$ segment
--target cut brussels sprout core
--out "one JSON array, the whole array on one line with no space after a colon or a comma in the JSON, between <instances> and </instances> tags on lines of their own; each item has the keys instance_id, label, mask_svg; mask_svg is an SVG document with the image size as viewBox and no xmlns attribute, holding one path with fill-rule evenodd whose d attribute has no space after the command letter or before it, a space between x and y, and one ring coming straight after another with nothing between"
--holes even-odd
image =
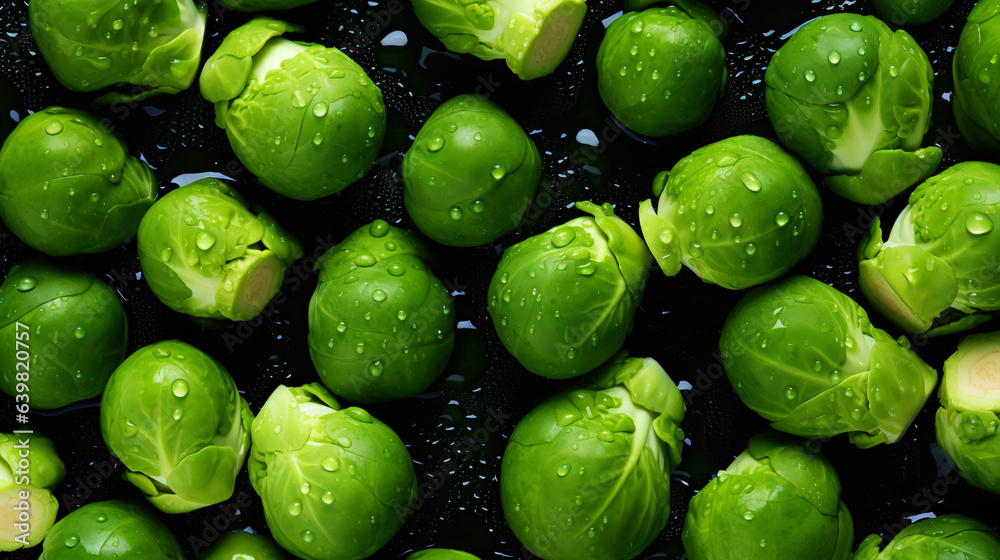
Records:
<instances>
[{"instance_id":1,"label":"cut brussels sprout core","mask_svg":"<svg viewBox=\"0 0 1000 560\"><path fill-rule=\"evenodd\" d=\"M962 340L955 353L946 360L944 367L944 381L941 388L942 405L961 411L978 410L996 412L1000 412L1000 332L973 335Z\"/></svg>"},{"instance_id":2,"label":"cut brussels sprout core","mask_svg":"<svg viewBox=\"0 0 1000 560\"><path fill-rule=\"evenodd\" d=\"M59 505L56 499L49 490L32 486L13 485L0 489L0 551L11 551L35 546L41 542L54 524ZM18 516L25 511L30 511L30 520L27 524ZM27 499L23 498L27 493Z\"/></svg>"},{"instance_id":3,"label":"cut brussels sprout core","mask_svg":"<svg viewBox=\"0 0 1000 560\"><path fill-rule=\"evenodd\" d=\"M414 12L423 25L443 42L446 48L456 53L470 53L483 60L505 59L509 68L522 79L527 80L550 74L564 59L575 39L586 11L584 0L501 0L497 1L475 0L416 0L413 4Z\"/></svg>"}]
</instances>

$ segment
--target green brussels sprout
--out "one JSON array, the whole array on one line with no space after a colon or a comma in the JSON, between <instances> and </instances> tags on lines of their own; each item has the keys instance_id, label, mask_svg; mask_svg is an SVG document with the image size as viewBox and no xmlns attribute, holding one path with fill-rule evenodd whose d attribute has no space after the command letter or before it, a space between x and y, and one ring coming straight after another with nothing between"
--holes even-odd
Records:
<instances>
[{"instance_id":1,"label":"green brussels sprout","mask_svg":"<svg viewBox=\"0 0 1000 560\"><path fill-rule=\"evenodd\" d=\"M653 8L638 12L627 12L608 26L597 55L598 87L603 102L617 119L629 129L648 136L664 136L678 134L699 126L709 117L726 84L725 50L709 23L674 6Z\"/></svg>"},{"instance_id":2,"label":"green brussels sprout","mask_svg":"<svg viewBox=\"0 0 1000 560\"><path fill-rule=\"evenodd\" d=\"M426 549L426 550L415 552L407 556L405 560L479 560L479 558L471 554L460 551L448 549Z\"/></svg>"},{"instance_id":3,"label":"green brussels sprout","mask_svg":"<svg viewBox=\"0 0 1000 560\"><path fill-rule=\"evenodd\" d=\"M205 11L190 0L135 0L131 2L68 2L61 0L32 0L28 6L31 31L38 48L58 81L73 91L91 92L115 85L133 84L138 87L129 94L109 94L106 100L135 101L160 93L177 93L191 86L198 68L206 21Z\"/></svg>"},{"instance_id":4,"label":"green brussels sprout","mask_svg":"<svg viewBox=\"0 0 1000 560\"><path fill-rule=\"evenodd\" d=\"M969 145L980 150L1000 150L1000 101L994 79L993 62L1000 54L1000 18L996 17L1000 9L1000 0L981 0L973 8L963 29L953 57L953 75L955 92L954 115L960 132Z\"/></svg>"},{"instance_id":5,"label":"green brussels sprout","mask_svg":"<svg viewBox=\"0 0 1000 560\"><path fill-rule=\"evenodd\" d=\"M486 244L513 230L517 226L535 191L541 175L541 158L533 142L515 121L493 102L474 95L456 96L442 104L422 126L402 163L402 177L404 185L404 200L408 214L420 230L434 241L450 246L474 246Z\"/></svg>"},{"instance_id":6,"label":"green brussels sprout","mask_svg":"<svg viewBox=\"0 0 1000 560\"><path fill-rule=\"evenodd\" d=\"M243 531L227 532L215 545L199 556L199 560L286 560L290 558L282 549L271 540L260 534Z\"/></svg>"},{"instance_id":7,"label":"green brussels sprout","mask_svg":"<svg viewBox=\"0 0 1000 560\"><path fill-rule=\"evenodd\" d=\"M935 172L942 159L942 150L935 146L920 148L925 133L929 130L933 89L933 70L925 53L909 34L901 30L894 32L876 17L842 13L824 16L803 25L773 56L765 74L767 112L780 140L826 177L825 184L835 193L857 203L872 204L884 202Z\"/></svg>"},{"instance_id":8,"label":"green brussels sprout","mask_svg":"<svg viewBox=\"0 0 1000 560\"><path fill-rule=\"evenodd\" d=\"M883 241L880 219L875 218L859 249L859 283L866 297L881 314L909 333L925 332L936 323L948 323L935 332L955 332L969 328L989 318L978 312L1000 310L1000 271L993 262L1000 249L1000 229L994 229L994 216L1000 209L1000 166L981 162L965 162L956 165L922 183L911 193L908 204L894 222L887 241Z\"/></svg>"},{"instance_id":9,"label":"green brussels sprout","mask_svg":"<svg viewBox=\"0 0 1000 560\"><path fill-rule=\"evenodd\" d=\"M243 321L256 317L280 289L286 268L303 255L302 245L266 213L258 209L256 216L248 210L246 201L233 189L219 180L208 178L199 180L170 192L157 201L143 219L137 232L139 260L146 280L155 295L171 309L197 317Z\"/></svg>"},{"instance_id":10,"label":"green brussels sprout","mask_svg":"<svg viewBox=\"0 0 1000 560\"><path fill-rule=\"evenodd\" d=\"M873 0L876 9L881 17L896 26L921 24L930 22L942 14L952 5L954 0Z\"/></svg>"},{"instance_id":11,"label":"green brussels sprout","mask_svg":"<svg viewBox=\"0 0 1000 560\"><path fill-rule=\"evenodd\" d=\"M723 326L719 347L726 373L737 394L746 405L771 422L774 429L805 437L822 437L848 433L850 442L860 448L868 448L881 443L893 443L899 440L929 397L937 382L937 373L911 351L905 337L896 342L884 331L873 326L864 310L848 296L821 282L805 276L793 276L777 283L757 288L750 292L734 307Z\"/></svg>"},{"instance_id":12,"label":"green brussels sprout","mask_svg":"<svg viewBox=\"0 0 1000 560\"><path fill-rule=\"evenodd\" d=\"M863 541L854 555L854 560L993 560L1000 557L1000 541L994 531L980 521L956 514L950 514L932 518L924 518L906 527L896 535L880 553L879 548L883 539L879 535L871 534Z\"/></svg>"},{"instance_id":13,"label":"green brussels sprout","mask_svg":"<svg viewBox=\"0 0 1000 560\"><path fill-rule=\"evenodd\" d=\"M500 477L501 502L506 521L522 544L532 553L545 560L626 560L635 557L664 529L670 513L669 477L680 461L684 435L679 426L686 408L679 390L659 364L651 358L625 358L623 354L596 371L588 386L554 395L527 414L515 427L502 460Z\"/></svg>"},{"instance_id":14,"label":"green brussels sprout","mask_svg":"<svg viewBox=\"0 0 1000 560\"><path fill-rule=\"evenodd\" d=\"M509 352L527 369L544 377L562 379L583 375L611 357L619 350L632 327L633 318L645 288L646 274L651 257L644 243L629 225L616 216L610 203L599 206L591 202L577 202L576 207L591 216L580 217L525 240L506 249L489 286L488 310L500 339Z\"/></svg>"},{"instance_id":15,"label":"green brussels sprout","mask_svg":"<svg viewBox=\"0 0 1000 560\"><path fill-rule=\"evenodd\" d=\"M242 467L250 441L250 426L253 416L231 377L221 364L191 345L175 340L166 340L143 347L127 358L113 373L103 396L100 409L101 434L107 446L129 470L124 477L141 490L155 507L167 513L183 513L224 501L232 496L236 477Z\"/></svg>"},{"instance_id":16,"label":"green brussels sprout","mask_svg":"<svg viewBox=\"0 0 1000 560\"><path fill-rule=\"evenodd\" d=\"M810 177L796 160L770 141L754 136L737 136L700 148L676 164L670 172L661 172L654 180L654 194L659 196L658 209L654 211L651 200L642 201L639 209L640 225L647 244L665 274L674 277L684 264L705 281L730 289L742 289L777 278L809 254L820 236L823 214L820 196Z\"/></svg>"},{"instance_id":17,"label":"green brussels sprout","mask_svg":"<svg viewBox=\"0 0 1000 560\"><path fill-rule=\"evenodd\" d=\"M299 27L281 21L258 17L231 32L205 64L199 83L202 96L215 105L216 125L225 129L231 146L239 159L265 186L287 197L299 200L312 200L331 195L363 177L373 164L383 141L386 119L381 91L368 77L362 68L338 49L313 43L291 41L279 37L286 32L302 31Z\"/></svg>"},{"instance_id":18,"label":"green brussels sprout","mask_svg":"<svg viewBox=\"0 0 1000 560\"><path fill-rule=\"evenodd\" d=\"M416 237L380 219L355 231L317 261L316 269L320 271L319 283L310 301L308 316L310 356L323 384L336 394L354 401L368 403L416 395L428 387L446 366L454 345L453 303L449 293L423 262L431 254Z\"/></svg>"},{"instance_id":19,"label":"green brussels sprout","mask_svg":"<svg viewBox=\"0 0 1000 560\"><path fill-rule=\"evenodd\" d=\"M129 155L123 141L99 122L96 117L80 111L53 106L28 116L19 123L0 148L0 217L15 235L31 247L55 256L102 252L122 244L135 233L144 214L153 203L158 183L148 165Z\"/></svg>"},{"instance_id":20,"label":"green brussels sprout","mask_svg":"<svg viewBox=\"0 0 1000 560\"><path fill-rule=\"evenodd\" d=\"M802 443L781 434L765 433L751 437L748 448L692 498L686 515L681 537L689 560L786 560L850 560L854 533L852 519L840 496L841 486L836 472L827 459L806 449Z\"/></svg>"},{"instance_id":21,"label":"green brussels sprout","mask_svg":"<svg viewBox=\"0 0 1000 560\"><path fill-rule=\"evenodd\" d=\"M0 390L12 396L19 394L18 385L25 382L30 388L30 407L38 409L53 409L96 396L102 392L114 369L125 357L127 345L127 317L113 290L90 274L61 268L42 261L33 261L15 265L0 287Z\"/></svg>"},{"instance_id":22,"label":"green brussels sprout","mask_svg":"<svg viewBox=\"0 0 1000 560\"><path fill-rule=\"evenodd\" d=\"M419 21L451 51L458 53L469 53L483 60L505 59L509 69L523 80L529 80L551 74L567 55L581 26L586 10L585 0L413 0L413 10Z\"/></svg>"},{"instance_id":23,"label":"green brussels sprout","mask_svg":"<svg viewBox=\"0 0 1000 560\"><path fill-rule=\"evenodd\" d=\"M408 515L410 503L416 495L416 477L407 448L392 430L360 408L341 409L334 397L320 384L315 383L295 388L279 386L266 401L253 423L251 453L248 466L252 486L262 499L266 522L277 542L288 551L305 560L357 560L368 557L384 545L400 528Z\"/></svg>"},{"instance_id":24,"label":"green brussels sprout","mask_svg":"<svg viewBox=\"0 0 1000 560\"><path fill-rule=\"evenodd\" d=\"M32 547L40 543L55 522L59 503L52 494L65 475L65 466L57 454L52 441L38 434L0 434L0 551L6 552Z\"/></svg>"},{"instance_id":25,"label":"green brussels sprout","mask_svg":"<svg viewBox=\"0 0 1000 560\"><path fill-rule=\"evenodd\" d=\"M258 12L263 11L286 10L313 3L318 0L219 0L222 5L234 10L244 12Z\"/></svg>"},{"instance_id":26,"label":"green brussels sprout","mask_svg":"<svg viewBox=\"0 0 1000 560\"><path fill-rule=\"evenodd\" d=\"M143 558L162 560L185 560L180 544L166 526L143 507L133 502L118 500L110 500L85 504L60 520L50 531L43 544L43 549L39 560L113 560Z\"/></svg>"},{"instance_id":27,"label":"green brussels sprout","mask_svg":"<svg viewBox=\"0 0 1000 560\"><path fill-rule=\"evenodd\" d=\"M961 470L962 476L973 485L1000 495L1000 439L997 432L1000 422L1000 381L995 374L1000 368L1000 332L969 336L960 342L956 351L944 362L943 379L939 392L941 406L936 413L935 424L938 444Z\"/></svg>"}]
</instances>

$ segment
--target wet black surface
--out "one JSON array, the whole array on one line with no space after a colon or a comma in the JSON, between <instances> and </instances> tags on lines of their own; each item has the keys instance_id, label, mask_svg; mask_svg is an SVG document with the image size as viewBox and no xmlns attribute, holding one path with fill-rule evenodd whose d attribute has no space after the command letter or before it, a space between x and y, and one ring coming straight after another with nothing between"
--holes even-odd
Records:
<instances>
[{"instance_id":1,"label":"wet black surface","mask_svg":"<svg viewBox=\"0 0 1000 560\"><path fill-rule=\"evenodd\" d=\"M487 95L511 113L531 134L543 155L543 185L521 229L491 246L466 249L436 247L438 259L433 268L455 297L458 326L455 354L444 375L422 396L365 407L396 430L408 445L425 492L420 507L396 537L373 558L396 558L432 545L466 550L484 558L526 557L504 522L499 506L498 466L507 438L517 419L564 384L530 375L501 346L486 312L486 288L504 247L578 215L569 205L578 198L615 203L618 214L637 227L637 203L649 197L652 177L697 147L739 133L775 137L763 109L764 71L772 53L795 27L818 15L839 11L874 13L869 1L807 1L721 0L710 2L732 25L726 44L730 81L710 121L691 133L655 142L628 136L617 127L597 95L594 61L607 18L620 9L619 2L592 2L582 32L566 61L551 77L522 83L501 63L450 54L415 20L408 1L322 3L280 14L307 29L299 38L341 47L360 63L382 89L389 111L389 126L379 162L366 177L339 194L311 204L284 199L259 185L239 164L196 87L175 96L160 96L138 105L96 106L96 95L70 93L55 82L27 33L26 2L5 0L0 7L0 135L6 135L20 117L57 103L107 116L133 150L153 166L166 191L178 175L214 171L230 176L250 202L264 206L302 242L307 256L290 271L280 295L257 320L211 329L198 326L160 304L140 277L134 242L101 255L67 259L104 276L121 294L130 322L130 351L159 339L176 338L192 343L223 362L256 412L277 383L300 384L317 380L306 347L306 310L315 282L311 261L354 229L378 217L412 228L403 208L399 161L420 125L441 100L463 92ZM744 448L749 437L767 426L738 400L724 376L717 353L719 328L739 294L702 283L687 270L672 279L653 271L627 347L632 354L657 358L676 381L687 381L689 447L674 478L671 521L641 558L681 558L680 531L689 497ZM982 507L994 497L940 470L934 453L933 397L901 443L861 451L840 437L819 445L840 472L846 502L854 518L857 541L870 532L893 534L914 515L963 512L1000 529L1000 510ZM140 496L138 491L120 478L123 469L105 449L99 433L97 400L60 410L33 414L36 427L53 437L69 471L57 494L64 514L87 501ZM895 216L905 204L903 196L875 208L851 204L824 191L825 231L814 253L795 270L832 284L865 305L856 282L855 246L874 215ZM973 154L957 135L950 106L952 52L972 0L960 0L936 23L908 28L930 57L936 71L934 119L925 143L937 143L945 151L945 166L968 159L997 158ZM163 516L191 558L222 531L248 528L266 532L262 511L243 470L232 500L185 515ZM211 6L204 55L211 53L228 31L251 17ZM937 369L958 341L954 336L913 342L922 356ZM35 254L4 230L0 238L0 272ZM0 430L14 429L12 398L0 398ZM603 141L595 147L578 142L584 129ZM37 557L37 549L4 556L17 560ZM885 320L873 315L876 324L898 336Z\"/></svg>"}]
</instances>

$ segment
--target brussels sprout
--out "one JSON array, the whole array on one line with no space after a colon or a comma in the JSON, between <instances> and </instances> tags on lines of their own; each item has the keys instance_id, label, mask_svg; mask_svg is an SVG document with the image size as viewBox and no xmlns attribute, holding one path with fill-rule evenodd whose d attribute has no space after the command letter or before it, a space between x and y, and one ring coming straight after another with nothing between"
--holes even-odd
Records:
<instances>
[{"instance_id":1,"label":"brussels sprout","mask_svg":"<svg viewBox=\"0 0 1000 560\"><path fill-rule=\"evenodd\" d=\"M1000 422L1000 382L995 373L1000 369L1000 332L970 336L960 342L956 352L945 361L943 379L939 392L941 404L935 418L936 433L939 446L943 449L961 470L962 476L975 486L1000 494L1000 438L997 433Z\"/></svg>"},{"instance_id":2,"label":"brussels sprout","mask_svg":"<svg viewBox=\"0 0 1000 560\"><path fill-rule=\"evenodd\" d=\"M880 221L876 218L859 249L859 281L863 292L880 313L908 332L925 332L935 323L955 322L938 328L953 332L966 329L987 319L978 312L1000 310L1000 270L990 264L1000 249L1000 230L994 228L994 216L1000 208L1000 166L981 162L963 162L929 179L911 193L909 203L895 221L887 241L883 242Z\"/></svg>"},{"instance_id":3,"label":"brussels sprout","mask_svg":"<svg viewBox=\"0 0 1000 560\"><path fill-rule=\"evenodd\" d=\"M731 289L742 289L779 277L809 254L819 238L823 215L820 196L813 182L799 163L773 143L757 136L737 136L700 148L676 164L670 172L661 172L654 180L654 194L659 195L658 211L654 211L650 199L641 203L639 210L640 224L647 243L664 273L669 276L677 275L683 263L705 281Z\"/></svg>"},{"instance_id":4,"label":"brussels sprout","mask_svg":"<svg viewBox=\"0 0 1000 560\"><path fill-rule=\"evenodd\" d=\"M406 446L390 428L358 407L342 409L332 395L317 382L292 389L281 385L271 394L253 423L251 453L248 466L252 486L262 499L266 521L276 540L285 549L306 560L357 560L368 557L380 548L397 532L408 515L409 505L416 494L416 476Z\"/></svg>"},{"instance_id":5,"label":"brussels sprout","mask_svg":"<svg viewBox=\"0 0 1000 560\"><path fill-rule=\"evenodd\" d=\"M746 405L771 422L774 429L806 437L822 437L848 433L851 443L861 448L898 441L926 402L937 382L937 373L909 349L907 339L894 340L884 331L871 324L865 311L846 295L819 281L803 276L794 276L777 283L757 288L746 295L732 310L723 327L719 348L726 372L737 394Z\"/></svg>"},{"instance_id":6,"label":"brussels sprout","mask_svg":"<svg viewBox=\"0 0 1000 560\"><path fill-rule=\"evenodd\" d=\"M882 539L879 535L869 535L860 545L854 556L854 560L992 560L1000 557L1000 542L995 532L982 522L958 514L950 514L932 518L924 518L906 527L896 535L880 554L879 549Z\"/></svg>"},{"instance_id":7,"label":"brussels sprout","mask_svg":"<svg viewBox=\"0 0 1000 560\"><path fill-rule=\"evenodd\" d=\"M53 409L99 395L116 367L125 357L127 342L127 317L115 293L106 285L88 273L59 268L41 260L16 264L0 287L0 390L12 396L18 395L18 383L25 382L30 386L30 406L37 409Z\"/></svg>"},{"instance_id":8,"label":"brussels sprout","mask_svg":"<svg viewBox=\"0 0 1000 560\"><path fill-rule=\"evenodd\" d=\"M842 13L824 16L803 25L773 56L765 74L767 111L780 140L826 177L825 183L830 190L852 201L865 204L883 203L936 171L944 154L937 146L920 148L923 137L929 128L933 90L933 71L925 53L909 34L901 30L893 33L888 26L873 16Z\"/></svg>"},{"instance_id":9,"label":"brussels sprout","mask_svg":"<svg viewBox=\"0 0 1000 560\"><path fill-rule=\"evenodd\" d=\"M533 142L514 120L493 102L473 95L459 95L442 104L421 127L403 161L404 202L409 215L420 230L434 241L450 246L474 246L488 243L511 231L517 226L535 191L541 175L540 155Z\"/></svg>"},{"instance_id":10,"label":"brussels sprout","mask_svg":"<svg viewBox=\"0 0 1000 560\"><path fill-rule=\"evenodd\" d=\"M157 181L146 164L129 155L122 140L106 128L93 116L81 111L54 106L32 114L21 121L0 148L0 217L13 233L31 247L55 256L102 252L119 245L135 234L141 219L156 197Z\"/></svg>"},{"instance_id":11,"label":"brussels sprout","mask_svg":"<svg viewBox=\"0 0 1000 560\"><path fill-rule=\"evenodd\" d=\"M154 506L167 513L182 513L224 501L232 496L236 477L242 466L250 441L250 424L254 417L225 368L213 359L196 348L180 341L168 340L145 346L128 357L113 373L102 398L100 414L102 436L107 446L128 468L125 479L137 486Z\"/></svg>"},{"instance_id":12,"label":"brussels sprout","mask_svg":"<svg viewBox=\"0 0 1000 560\"><path fill-rule=\"evenodd\" d=\"M218 0L223 5L234 10L244 12L258 12L263 11L286 10L313 3L318 0Z\"/></svg>"},{"instance_id":13,"label":"brussels sprout","mask_svg":"<svg viewBox=\"0 0 1000 560\"><path fill-rule=\"evenodd\" d=\"M598 85L601 98L615 117L628 128L645 135L658 136L674 135L695 128L708 118L723 90L727 79L724 48L708 23L674 6L625 13L609 25L597 55Z\"/></svg>"},{"instance_id":14,"label":"brussels sprout","mask_svg":"<svg viewBox=\"0 0 1000 560\"><path fill-rule=\"evenodd\" d=\"M873 0L876 9L882 18L897 26L923 24L933 20L945 12L952 4L954 0Z\"/></svg>"},{"instance_id":15,"label":"brussels sprout","mask_svg":"<svg viewBox=\"0 0 1000 560\"><path fill-rule=\"evenodd\" d=\"M479 558L471 554L460 551L448 549L426 549L426 550L415 552L406 557L406 560L479 560Z\"/></svg>"},{"instance_id":16,"label":"brussels sprout","mask_svg":"<svg viewBox=\"0 0 1000 560\"><path fill-rule=\"evenodd\" d=\"M107 95L107 100L135 101L160 93L176 93L190 87L198 68L206 21L205 11L190 0L135 0L131 2L67 2L63 0L32 0L28 5L31 31L38 48L58 81L71 90L86 92L99 90L114 85L133 84L137 87L129 94L115 93Z\"/></svg>"},{"instance_id":17,"label":"brussels sprout","mask_svg":"<svg viewBox=\"0 0 1000 560\"><path fill-rule=\"evenodd\" d=\"M413 0L413 10L419 21L451 51L458 53L469 53L483 60L505 59L508 67L524 81L551 74L567 55L581 26L586 10L586 0Z\"/></svg>"},{"instance_id":18,"label":"brussels sprout","mask_svg":"<svg viewBox=\"0 0 1000 560\"><path fill-rule=\"evenodd\" d=\"M139 260L147 282L154 293L163 303L176 311L197 317L243 321L256 317L279 290L287 267L304 254L301 245L266 213L259 210L256 216L248 211L246 201L231 187L215 179L201 179L165 195L151 208L140 224L138 235Z\"/></svg>"},{"instance_id":19,"label":"brussels sprout","mask_svg":"<svg viewBox=\"0 0 1000 560\"><path fill-rule=\"evenodd\" d=\"M111 560L148 558L162 560L185 560L180 545L164 524L141 506L131 501L111 500L86 504L60 520L51 530L45 540L40 560Z\"/></svg>"},{"instance_id":20,"label":"brussels sprout","mask_svg":"<svg viewBox=\"0 0 1000 560\"><path fill-rule=\"evenodd\" d=\"M199 560L289 560L290 558L285 552L271 540L259 534L242 531L236 531L224 534L219 541L208 550L199 556Z\"/></svg>"},{"instance_id":21,"label":"brussels sprout","mask_svg":"<svg viewBox=\"0 0 1000 560\"><path fill-rule=\"evenodd\" d=\"M677 386L654 359L618 357L598 370L587 387L554 395L526 415L516 426L503 457L500 476L502 509L509 526L527 550L545 560L630 560L649 545L666 524L670 511L669 485L671 473L680 461L684 435L679 426L686 408Z\"/></svg>"},{"instance_id":22,"label":"brussels sprout","mask_svg":"<svg viewBox=\"0 0 1000 560\"><path fill-rule=\"evenodd\" d=\"M1000 0L980 0L972 10L962 31L953 59L953 72L955 93L954 114L960 132L969 145L980 150L1000 150L1000 97L995 86L993 61L1000 55L1000 18L996 17L1000 9Z\"/></svg>"},{"instance_id":23,"label":"brussels sprout","mask_svg":"<svg viewBox=\"0 0 1000 560\"><path fill-rule=\"evenodd\" d=\"M850 560L854 533L852 519L845 505L839 498L841 489L839 479L832 465L823 456L809 452L799 441L779 434L767 433L751 437L748 448L692 498L685 518L682 539L688 558L692 560L787 560Z\"/></svg>"},{"instance_id":24,"label":"brussels sprout","mask_svg":"<svg viewBox=\"0 0 1000 560\"><path fill-rule=\"evenodd\" d=\"M319 284L310 301L308 318L310 355L322 382L336 394L357 402L375 402L416 395L428 387L443 370L449 359L454 345L454 319L452 298L439 280L430 273L422 259L429 256L427 249L409 232L391 226L383 220L376 220L356 231L317 260L316 268L320 271Z\"/></svg>"},{"instance_id":25,"label":"brussels sprout","mask_svg":"<svg viewBox=\"0 0 1000 560\"><path fill-rule=\"evenodd\" d=\"M591 370L615 354L632 328L633 317L645 289L646 273L651 257L640 237L623 221L616 216L610 203L599 206L591 202L578 202L575 207L592 215L575 219L507 248L490 283L488 310L501 341L520 363L535 374L557 379L579 376Z\"/></svg>"},{"instance_id":26,"label":"brussels sprout","mask_svg":"<svg viewBox=\"0 0 1000 560\"><path fill-rule=\"evenodd\" d=\"M230 144L240 161L267 187L285 196L299 200L311 200L331 195L363 177L373 164L383 141L386 119L381 91L367 76L362 68L338 49L317 44L291 41L278 37L286 32L301 31L299 27L261 16L231 32L205 64L199 83L202 97L215 104L216 124L226 130Z\"/></svg>"},{"instance_id":27,"label":"brussels sprout","mask_svg":"<svg viewBox=\"0 0 1000 560\"><path fill-rule=\"evenodd\" d=\"M0 551L11 551L35 546L40 543L55 522L58 508L58 503L51 493L62 480L65 474L65 466L57 454L51 440L36 434L24 435L0 434ZM20 517L28 514L28 519Z\"/></svg>"}]
</instances>

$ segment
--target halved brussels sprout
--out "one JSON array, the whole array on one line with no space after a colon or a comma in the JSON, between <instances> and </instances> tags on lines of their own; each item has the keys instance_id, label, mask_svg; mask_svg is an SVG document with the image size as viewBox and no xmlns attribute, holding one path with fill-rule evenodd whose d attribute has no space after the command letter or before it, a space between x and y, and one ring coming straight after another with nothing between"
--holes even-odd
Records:
<instances>
[{"instance_id":1,"label":"halved brussels sprout","mask_svg":"<svg viewBox=\"0 0 1000 560\"><path fill-rule=\"evenodd\" d=\"M620 356L596 371L584 388L558 393L535 408L517 424L503 457L500 476L502 505L505 518L519 540L532 553L545 560L626 560L635 557L662 531L670 515L670 475L681 459L684 435L679 426L686 408L679 390L656 360Z\"/></svg>"},{"instance_id":2,"label":"halved brussels sprout","mask_svg":"<svg viewBox=\"0 0 1000 560\"><path fill-rule=\"evenodd\" d=\"M374 402L416 395L428 387L446 366L454 345L454 319L452 298L439 280L429 271L424 261L431 254L416 237L380 219L355 231L317 261L316 267L320 272L319 283L310 301L308 320L310 355L322 382L337 395L359 402Z\"/></svg>"},{"instance_id":3,"label":"halved brussels sprout","mask_svg":"<svg viewBox=\"0 0 1000 560\"><path fill-rule=\"evenodd\" d=\"M416 475L406 446L390 428L360 408L342 408L322 385L316 383L291 389L281 384L267 400L253 423L251 455L248 462L249 475L254 489L262 499L265 518L274 538L285 549L306 560L359 560L375 553L399 530L409 513L409 505L416 494Z\"/></svg>"},{"instance_id":4,"label":"halved brussels sprout","mask_svg":"<svg viewBox=\"0 0 1000 560\"><path fill-rule=\"evenodd\" d=\"M541 376L558 379L579 376L595 368L618 351L632 328L633 317L643 295L650 255L642 240L629 225L616 216L610 203L599 206L591 202L578 202L575 207L591 215L578 218L527 239L506 249L490 284L488 309L502 343L524 367Z\"/></svg>"},{"instance_id":5,"label":"halved brussels sprout","mask_svg":"<svg viewBox=\"0 0 1000 560\"><path fill-rule=\"evenodd\" d=\"M279 290L288 266L304 254L297 240L260 209L256 216L248 210L246 201L233 189L218 179L199 180L170 192L157 201L140 223L138 235L139 258L145 278L153 292L162 302L176 311L197 317L243 321L256 317Z\"/></svg>"},{"instance_id":6,"label":"halved brussels sprout","mask_svg":"<svg viewBox=\"0 0 1000 560\"><path fill-rule=\"evenodd\" d=\"M183 513L224 501L232 496L236 477L242 467L250 442L250 426L253 416L231 377L222 365L193 346L173 339L145 346L128 357L113 373L102 398L100 414L102 436L110 451L129 469L124 478L141 490L154 506L167 513Z\"/></svg>"},{"instance_id":7,"label":"halved brussels sprout","mask_svg":"<svg viewBox=\"0 0 1000 560\"><path fill-rule=\"evenodd\" d=\"M1000 332L973 335L963 339L955 352L944 363L943 381L939 390L941 405L936 414L935 423L938 444L961 470L962 476L973 485L1000 495L1000 392Z\"/></svg>"},{"instance_id":8,"label":"halved brussels sprout","mask_svg":"<svg viewBox=\"0 0 1000 560\"><path fill-rule=\"evenodd\" d=\"M895 341L884 331L873 326L864 310L848 296L817 280L803 276L794 276L778 282L753 289L734 307L723 326L720 347L726 373L737 394L746 405L771 422L774 429L806 437L822 437L848 433L851 443L861 448L899 441L929 397L937 382L937 373L911 351L905 338Z\"/></svg>"},{"instance_id":9,"label":"halved brussels sprout","mask_svg":"<svg viewBox=\"0 0 1000 560\"><path fill-rule=\"evenodd\" d=\"M10 551L32 547L40 543L55 522L58 507L58 503L52 493L65 476L65 466L57 454L51 440L38 434L0 434L0 551Z\"/></svg>"},{"instance_id":10,"label":"halved brussels sprout","mask_svg":"<svg viewBox=\"0 0 1000 560\"><path fill-rule=\"evenodd\" d=\"M112 289L90 274L70 269L64 269L43 261L28 261L15 266L0 286L0 390L12 396L18 395L18 383L25 382L30 389L28 402L32 408L53 409L96 396L102 392L115 367L124 359L127 347L127 318L119 300Z\"/></svg>"},{"instance_id":11,"label":"halved brussels sprout","mask_svg":"<svg viewBox=\"0 0 1000 560\"><path fill-rule=\"evenodd\" d=\"M386 119L381 91L368 77L362 68L338 49L313 43L291 41L278 37L286 32L301 31L300 27L260 16L229 33L217 50L206 62L199 81L202 96L215 105L217 125L226 130L232 148L243 165L271 190L296 200L311 200L331 195L363 177L375 161L384 136Z\"/></svg>"},{"instance_id":12,"label":"halved brussels sprout","mask_svg":"<svg viewBox=\"0 0 1000 560\"><path fill-rule=\"evenodd\" d=\"M103 126L96 117L82 111L53 106L32 114L21 120L0 148L0 217L16 236L33 248L55 256L103 252L123 243L136 233L141 219L152 204L157 191L157 181L147 165L129 154L122 139Z\"/></svg>"}]
</instances>

